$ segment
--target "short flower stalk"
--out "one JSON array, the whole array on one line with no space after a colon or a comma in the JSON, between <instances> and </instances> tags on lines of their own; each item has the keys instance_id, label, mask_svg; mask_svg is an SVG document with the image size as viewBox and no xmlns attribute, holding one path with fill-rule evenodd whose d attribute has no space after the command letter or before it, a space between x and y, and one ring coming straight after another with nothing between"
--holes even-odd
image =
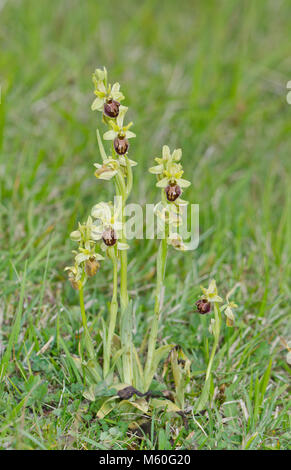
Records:
<instances>
[{"instance_id":1,"label":"short flower stalk","mask_svg":"<svg viewBox=\"0 0 291 470\"><path fill-rule=\"evenodd\" d=\"M197 411L201 411L205 405L208 399L211 375L216 352L219 346L220 337L222 320L222 312L224 312L226 317L226 326L229 327L233 326L234 322L234 318L233 309L237 307L235 303L229 301L229 298L237 287L237 285L226 295L226 302L221 308L219 304L223 303L223 299L218 294L215 280L210 281L209 288L200 287L203 293L202 298L197 301L196 304L197 309L200 314L206 314L211 312L211 308L213 305L214 316L211 320L209 328L210 333L212 334L214 339L212 348L207 367L204 386L201 396L197 404Z\"/></svg>"}]
</instances>

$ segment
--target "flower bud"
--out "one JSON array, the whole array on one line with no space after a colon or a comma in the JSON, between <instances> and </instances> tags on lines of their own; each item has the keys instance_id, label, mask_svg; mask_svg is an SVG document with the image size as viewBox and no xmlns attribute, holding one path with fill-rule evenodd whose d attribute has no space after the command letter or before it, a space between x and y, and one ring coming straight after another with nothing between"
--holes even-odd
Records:
<instances>
[{"instance_id":1,"label":"flower bud","mask_svg":"<svg viewBox=\"0 0 291 470\"><path fill-rule=\"evenodd\" d=\"M199 313L201 314L205 314L210 312L211 306L210 302L209 302L205 299L199 299L195 304Z\"/></svg>"},{"instance_id":2,"label":"flower bud","mask_svg":"<svg viewBox=\"0 0 291 470\"><path fill-rule=\"evenodd\" d=\"M106 102L104 105L104 114L108 116L108 117L115 118L118 116L119 112L120 103L114 100L110 99L106 101Z\"/></svg>"},{"instance_id":3,"label":"flower bud","mask_svg":"<svg viewBox=\"0 0 291 470\"><path fill-rule=\"evenodd\" d=\"M73 279L70 279L71 286L74 288L72 289L79 290L79 283Z\"/></svg>"},{"instance_id":4,"label":"flower bud","mask_svg":"<svg viewBox=\"0 0 291 470\"><path fill-rule=\"evenodd\" d=\"M78 230L74 231L70 234L71 241L72 240L73 241L78 241L76 242L80 241L82 236L81 237L81 232Z\"/></svg>"},{"instance_id":5,"label":"flower bud","mask_svg":"<svg viewBox=\"0 0 291 470\"><path fill-rule=\"evenodd\" d=\"M80 284L79 286L79 281L76 280L74 275L71 273L69 273L68 278L68 279L70 283L73 288L73 289L78 290L79 290Z\"/></svg>"},{"instance_id":6,"label":"flower bud","mask_svg":"<svg viewBox=\"0 0 291 470\"><path fill-rule=\"evenodd\" d=\"M116 242L117 240L115 232L112 228L108 228L110 229L105 230L102 235L102 239L106 246L113 246Z\"/></svg>"},{"instance_id":7,"label":"flower bud","mask_svg":"<svg viewBox=\"0 0 291 470\"><path fill-rule=\"evenodd\" d=\"M175 184L169 184L165 189L165 191L167 198L168 201L172 202L174 201L181 195L182 191L179 185Z\"/></svg>"},{"instance_id":8,"label":"flower bud","mask_svg":"<svg viewBox=\"0 0 291 470\"><path fill-rule=\"evenodd\" d=\"M114 148L117 154L122 155L123 155L128 151L129 145L128 139L125 136L119 135L114 139Z\"/></svg>"},{"instance_id":9,"label":"flower bud","mask_svg":"<svg viewBox=\"0 0 291 470\"><path fill-rule=\"evenodd\" d=\"M88 277L90 277L94 276L100 267L100 263L93 257L89 258L85 263L85 271Z\"/></svg>"}]
</instances>

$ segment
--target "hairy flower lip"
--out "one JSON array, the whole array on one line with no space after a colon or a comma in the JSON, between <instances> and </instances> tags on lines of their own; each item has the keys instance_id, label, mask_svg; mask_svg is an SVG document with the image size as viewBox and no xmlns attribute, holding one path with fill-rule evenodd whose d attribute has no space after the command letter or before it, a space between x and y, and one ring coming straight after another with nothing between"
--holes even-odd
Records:
<instances>
[{"instance_id":1,"label":"hairy flower lip","mask_svg":"<svg viewBox=\"0 0 291 470\"><path fill-rule=\"evenodd\" d=\"M195 304L199 313L201 314L205 314L210 312L211 308L211 304L205 299L199 299Z\"/></svg>"},{"instance_id":2,"label":"hairy flower lip","mask_svg":"<svg viewBox=\"0 0 291 470\"><path fill-rule=\"evenodd\" d=\"M85 271L88 277L93 277L96 273L100 267L100 263L93 257L90 257L85 263Z\"/></svg>"},{"instance_id":3,"label":"hairy flower lip","mask_svg":"<svg viewBox=\"0 0 291 470\"><path fill-rule=\"evenodd\" d=\"M129 142L127 138L123 135L119 134L114 140L114 148L117 154L119 155L123 155L126 153L127 153L129 146Z\"/></svg>"},{"instance_id":4,"label":"hairy flower lip","mask_svg":"<svg viewBox=\"0 0 291 470\"><path fill-rule=\"evenodd\" d=\"M174 201L181 195L182 191L179 185L175 183L170 183L165 189L166 196L168 201L172 202Z\"/></svg>"},{"instance_id":5,"label":"hairy flower lip","mask_svg":"<svg viewBox=\"0 0 291 470\"><path fill-rule=\"evenodd\" d=\"M117 241L116 233L115 232L112 228L109 228L105 230L102 235L102 239L106 246L114 246Z\"/></svg>"},{"instance_id":6,"label":"hairy flower lip","mask_svg":"<svg viewBox=\"0 0 291 470\"><path fill-rule=\"evenodd\" d=\"M120 103L119 102L112 99L108 99L104 104L104 114L108 116L108 117L115 118L118 116L119 112Z\"/></svg>"}]
</instances>

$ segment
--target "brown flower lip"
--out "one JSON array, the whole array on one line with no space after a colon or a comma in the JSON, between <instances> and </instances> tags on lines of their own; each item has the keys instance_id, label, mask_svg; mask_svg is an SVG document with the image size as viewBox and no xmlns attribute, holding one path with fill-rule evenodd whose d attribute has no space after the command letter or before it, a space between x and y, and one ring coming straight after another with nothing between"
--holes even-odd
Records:
<instances>
[{"instance_id":1,"label":"brown flower lip","mask_svg":"<svg viewBox=\"0 0 291 470\"><path fill-rule=\"evenodd\" d=\"M104 105L104 114L108 116L108 117L115 118L118 116L119 112L120 103L114 100L110 99L106 101Z\"/></svg>"},{"instance_id":2,"label":"brown flower lip","mask_svg":"<svg viewBox=\"0 0 291 470\"><path fill-rule=\"evenodd\" d=\"M108 228L110 229L105 230L102 235L102 239L106 246L110 246L108 247L115 245L115 244L117 240L115 232L112 228Z\"/></svg>"},{"instance_id":3,"label":"brown flower lip","mask_svg":"<svg viewBox=\"0 0 291 470\"><path fill-rule=\"evenodd\" d=\"M166 196L168 201L172 202L174 201L181 195L182 191L179 185L177 184L169 184L165 189Z\"/></svg>"},{"instance_id":4,"label":"brown flower lip","mask_svg":"<svg viewBox=\"0 0 291 470\"><path fill-rule=\"evenodd\" d=\"M128 139L125 136L119 135L114 139L114 148L117 154L122 155L123 155L128 151L129 145Z\"/></svg>"},{"instance_id":5,"label":"brown flower lip","mask_svg":"<svg viewBox=\"0 0 291 470\"><path fill-rule=\"evenodd\" d=\"M69 280L73 289L78 290L79 290L79 283L75 280L74 276L70 276L69 274Z\"/></svg>"},{"instance_id":6,"label":"brown flower lip","mask_svg":"<svg viewBox=\"0 0 291 470\"><path fill-rule=\"evenodd\" d=\"M199 299L195 304L199 313L201 314L205 314L210 312L211 308L211 304L205 299Z\"/></svg>"},{"instance_id":7,"label":"brown flower lip","mask_svg":"<svg viewBox=\"0 0 291 470\"><path fill-rule=\"evenodd\" d=\"M88 277L91 277L95 275L98 270L100 266L99 262L94 258L93 257L88 259L85 263L85 270Z\"/></svg>"}]
</instances>

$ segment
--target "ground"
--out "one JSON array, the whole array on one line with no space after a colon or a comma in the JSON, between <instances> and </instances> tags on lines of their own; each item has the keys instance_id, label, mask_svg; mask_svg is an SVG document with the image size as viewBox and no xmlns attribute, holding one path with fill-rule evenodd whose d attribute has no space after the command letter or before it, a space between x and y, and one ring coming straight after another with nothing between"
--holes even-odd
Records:
<instances>
[{"instance_id":1,"label":"ground","mask_svg":"<svg viewBox=\"0 0 291 470\"><path fill-rule=\"evenodd\" d=\"M1 102L0 109L1 238L0 267L0 305L2 369L0 388L0 447L6 449L155 449L287 449L290 444L290 368L287 363L286 343L290 338L291 173L290 154L290 106L287 102L287 83L290 78L290 5L288 1L216 1L116 2L36 0L1 2L0 37L1 44L0 67ZM153 176L147 172L164 144L182 148L186 176L193 184L187 191L187 199L200 205L200 245L190 256L179 252L170 258L166 273L166 287L159 337L180 345L191 360L192 377L187 392L187 407L193 407L202 387L211 341L208 316L201 318L193 307L202 286L214 277L223 296L237 283L241 283L235 299L238 305L234 328L224 329L213 378L211 402L205 414L188 416L188 429L179 417L170 419L164 414L157 414L143 438L130 434L126 418L114 412L103 420L96 419L96 406L82 398L82 385L77 382L61 340L65 342L69 354L77 354L81 324L78 297L67 281L63 269L71 260L72 244L68 236L79 220L83 220L94 203L111 198L110 185L95 180L93 162L101 161L96 140L97 114L89 110L93 98L91 73L99 65L106 65L112 78L123 85L137 137L131 146L131 157L137 161L131 202L152 203L158 198ZM132 241L129 256L129 288L135 307L135 340L138 345L152 315L156 241ZM92 333L105 312L111 289L110 269L107 265L86 287L85 299Z\"/></svg>"}]
</instances>

